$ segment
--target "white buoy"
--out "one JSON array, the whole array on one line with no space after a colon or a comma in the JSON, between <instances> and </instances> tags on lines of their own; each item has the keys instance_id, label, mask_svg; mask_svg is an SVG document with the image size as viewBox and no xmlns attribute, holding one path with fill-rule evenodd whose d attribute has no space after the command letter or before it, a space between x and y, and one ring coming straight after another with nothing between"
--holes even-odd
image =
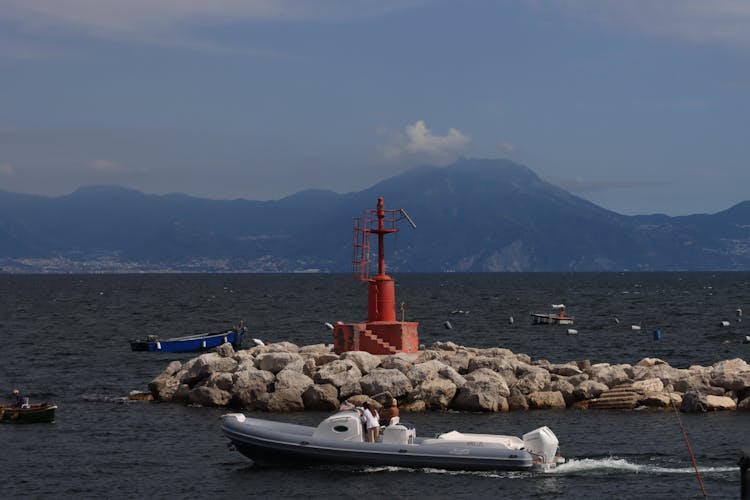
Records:
<instances>
[{"instance_id":1,"label":"white buoy","mask_svg":"<svg viewBox=\"0 0 750 500\"><path fill-rule=\"evenodd\" d=\"M615 315L614 320L616 324L620 324L620 321Z\"/></svg>"},{"instance_id":2,"label":"white buoy","mask_svg":"<svg viewBox=\"0 0 750 500\"><path fill-rule=\"evenodd\" d=\"M332 330L334 329L334 326L329 322L325 322L324 324L327 329Z\"/></svg>"},{"instance_id":3,"label":"white buoy","mask_svg":"<svg viewBox=\"0 0 750 500\"><path fill-rule=\"evenodd\" d=\"M568 335L576 335L578 334L578 330L574 329L568 329L567 332Z\"/></svg>"},{"instance_id":4,"label":"white buoy","mask_svg":"<svg viewBox=\"0 0 750 500\"><path fill-rule=\"evenodd\" d=\"M451 330L453 327L450 321L445 321L443 324L443 325L446 329Z\"/></svg>"},{"instance_id":5,"label":"white buoy","mask_svg":"<svg viewBox=\"0 0 750 500\"><path fill-rule=\"evenodd\" d=\"M639 325L631 325L631 329L634 331L639 331L641 330L641 326Z\"/></svg>"},{"instance_id":6,"label":"white buoy","mask_svg":"<svg viewBox=\"0 0 750 500\"><path fill-rule=\"evenodd\" d=\"M265 343L261 340L256 338L252 338L253 342L258 346L265 346Z\"/></svg>"},{"instance_id":7,"label":"white buoy","mask_svg":"<svg viewBox=\"0 0 750 500\"><path fill-rule=\"evenodd\" d=\"M720 324L722 327L726 327L730 326L730 322L725 320L724 320L720 322Z\"/></svg>"},{"instance_id":8,"label":"white buoy","mask_svg":"<svg viewBox=\"0 0 750 500\"><path fill-rule=\"evenodd\" d=\"M750 344L750 335L746 335L745 338L744 343L749 344Z\"/></svg>"},{"instance_id":9,"label":"white buoy","mask_svg":"<svg viewBox=\"0 0 750 500\"><path fill-rule=\"evenodd\" d=\"M514 323L514 319L513 316L510 316L508 322L510 323L508 324L512 324Z\"/></svg>"}]
</instances>

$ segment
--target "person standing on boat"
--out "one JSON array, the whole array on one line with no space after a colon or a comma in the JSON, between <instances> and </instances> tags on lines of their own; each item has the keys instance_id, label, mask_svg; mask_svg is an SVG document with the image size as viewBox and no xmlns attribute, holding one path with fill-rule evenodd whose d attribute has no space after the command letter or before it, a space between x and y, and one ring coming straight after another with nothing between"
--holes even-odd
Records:
<instances>
[{"instance_id":1,"label":"person standing on boat","mask_svg":"<svg viewBox=\"0 0 750 500\"><path fill-rule=\"evenodd\" d=\"M385 426L389 425L392 418L399 416L399 410L397 404L397 400L393 397L390 407L383 410L383 412L380 416L380 422L381 426Z\"/></svg>"},{"instance_id":2,"label":"person standing on boat","mask_svg":"<svg viewBox=\"0 0 750 500\"><path fill-rule=\"evenodd\" d=\"M12 394L16 401L11 405L15 408L29 408L29 402L28 398L23 396L18 388L15 388Z\"/></svg>"},{"instance_id":3,"label":"person standing on boat","mask_svg":"<svg viewBox=\"0 0 750 500\"><path fill-rule=\"evenodd\" d=\"M379 434L379 416L377 410L370 408L369 402L363 402L363 409L364 407L363 416L365 421L366 433L366 440L373 443L377 441Z\"/></svg>"}]
</instances>

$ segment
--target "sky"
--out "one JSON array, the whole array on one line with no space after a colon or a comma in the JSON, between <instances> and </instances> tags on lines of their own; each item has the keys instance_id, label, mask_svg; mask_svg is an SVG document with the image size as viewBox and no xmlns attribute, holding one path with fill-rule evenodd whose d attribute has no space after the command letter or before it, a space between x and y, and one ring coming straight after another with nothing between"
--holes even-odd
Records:
<instances>
[{"instance_id":1,"label":"sky","mask_svg":"<svg viewBox=\"0 0 750 500\"><path fill-rule=\"evenodd\" d=\"M682 215L719 212L750 197L750 3L745 0L278 0L0 0L0 190L60 197L86 185L120 185L155 194L180 193L215 199L275 200L306 189L327 189L342 193L358 191L419 165L449 165L458 158L506 158L528 166L545 180L617 213Z\"/></svg>"}]
</instances>

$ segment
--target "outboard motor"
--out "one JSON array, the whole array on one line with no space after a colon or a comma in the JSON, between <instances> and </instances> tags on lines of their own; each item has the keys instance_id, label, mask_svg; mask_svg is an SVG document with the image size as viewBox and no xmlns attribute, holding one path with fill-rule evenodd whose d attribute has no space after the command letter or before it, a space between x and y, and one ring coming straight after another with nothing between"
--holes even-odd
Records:
<instances>
[{"instance_id":1,"label":"outboard motor","mask_svg":"<svg viewBox=\"0 0 750 500\"><path fill-rule=\"evenodd\" d=\"M542 466L546 469L553 467L557 464L555 459L559 442L556 436L548 427L544 426L524 434L522 438L527 451L542 458Z\"/></svg>"}]
</instances>

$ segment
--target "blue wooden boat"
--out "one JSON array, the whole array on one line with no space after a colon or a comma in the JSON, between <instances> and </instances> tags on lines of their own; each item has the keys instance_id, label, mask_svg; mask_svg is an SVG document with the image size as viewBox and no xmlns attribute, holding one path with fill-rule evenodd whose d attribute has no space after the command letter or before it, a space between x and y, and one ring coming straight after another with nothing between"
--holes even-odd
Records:
<instances>
[{"instance_id":1,"label":"blue wooden boat","mask_svg":"<svg viewBox=\"0 0 750 500\"><path fill-rule=\"evenodd\" d=\"M167 352L195 352L202 351L217 347L225 343L230 343L235 349L239 349L242 344L244 334L248 331L245 326L242 325L225 331L213 333L202 333L189 335L185 336L162 339L155 335L150 335L144 339L130 342L132 351Z\"/></svg>"}]
</instances>

